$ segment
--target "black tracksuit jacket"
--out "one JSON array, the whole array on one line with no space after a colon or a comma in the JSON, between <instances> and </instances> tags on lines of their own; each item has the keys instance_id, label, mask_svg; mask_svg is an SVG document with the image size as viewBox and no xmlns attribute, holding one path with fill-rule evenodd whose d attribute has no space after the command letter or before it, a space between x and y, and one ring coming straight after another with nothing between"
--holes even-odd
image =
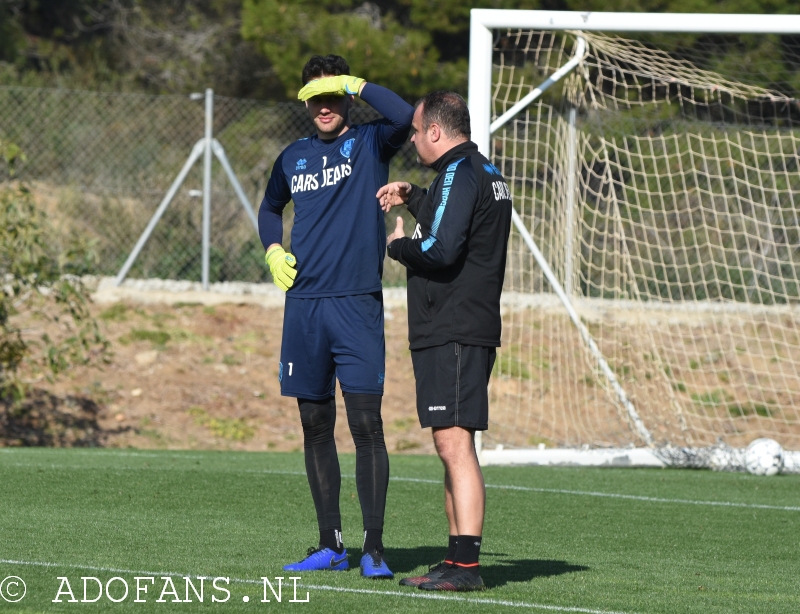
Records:
<instances>
[{"instance_id":1,"label":"black tracksuit jacket","mask_svg":"<svg viewBox=\"0 0 800 614\"><path fill-rule=\"evenodd\" d=\"M407 267L409 338L411 350L457 342L466 345L499 347L501 334L500 297L503 284L512 208L509 189L499 170L484 157L473 142L467 141L451 149L430 166L439 173L427 191L414 185L406 205L417 221L413 236L396 239L388 247L388 255Z\"/></svg>"}]
</instances>

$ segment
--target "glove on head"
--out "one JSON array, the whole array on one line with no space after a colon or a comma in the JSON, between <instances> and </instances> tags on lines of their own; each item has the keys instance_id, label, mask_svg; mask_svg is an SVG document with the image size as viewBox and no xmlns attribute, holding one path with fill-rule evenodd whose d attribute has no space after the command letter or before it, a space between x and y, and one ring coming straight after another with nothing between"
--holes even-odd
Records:
<instances>
[{"instance_id":1,"label":"glove on head","mask_svg":"<svg viewBox=\"0 0 800 614\"><path fill-rule=\"evenodd\" d=\"M305 101L315 96L324 95L334 95L338 96L351 95L358 95L361 85L366 82L364 79L348 75L339 75L339 76L319 78L306 84L298 93L298 100Z\"/></svg>"}]
</instances>

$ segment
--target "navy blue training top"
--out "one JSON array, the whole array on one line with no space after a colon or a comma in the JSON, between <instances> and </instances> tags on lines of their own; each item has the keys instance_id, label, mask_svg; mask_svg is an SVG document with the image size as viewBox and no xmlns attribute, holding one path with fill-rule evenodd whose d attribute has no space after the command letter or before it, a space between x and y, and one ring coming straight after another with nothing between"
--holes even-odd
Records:
<instances>
[{"instance_id":1,"label":"navy blue training top","mask_svg":"<svg viewBox=\"0 0 800 614\"><path fill-rule=\"evenodd\" d=\"M282 241L282 211L290 199L294 201L294 223L291 235L291 251L297 259L297 278L288 292L294 297L311 298L354 295L380 291L386 238L384 215L375 196L379 188L388 182L388 163L407 138L414 109L390 90L368 83L362 91L361 97L383 115L383 119L360 125L353 125L335 140L325 141L314 136L297 141L286 148L275 161L259 212L259 232L264 248Z\"/></svg>"}]
</instances>

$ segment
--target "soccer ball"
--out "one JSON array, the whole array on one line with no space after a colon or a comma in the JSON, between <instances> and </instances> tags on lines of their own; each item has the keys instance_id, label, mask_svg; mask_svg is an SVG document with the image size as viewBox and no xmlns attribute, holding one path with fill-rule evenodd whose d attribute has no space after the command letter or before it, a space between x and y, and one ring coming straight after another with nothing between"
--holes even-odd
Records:
<instances>
[{"instance_id":1,"label":"soccer ball","mask_svg":"<svg viewBox=\"0 0 800 614\"><path fill-rule=\"evenodd\" d=\"M759 438L750 443L746 449L744 458L746 470L750 473L756 475L771 476L777 474L781 469L783 465L783 450L779 443L769 438Z\"/></svg>"}]
</instances>

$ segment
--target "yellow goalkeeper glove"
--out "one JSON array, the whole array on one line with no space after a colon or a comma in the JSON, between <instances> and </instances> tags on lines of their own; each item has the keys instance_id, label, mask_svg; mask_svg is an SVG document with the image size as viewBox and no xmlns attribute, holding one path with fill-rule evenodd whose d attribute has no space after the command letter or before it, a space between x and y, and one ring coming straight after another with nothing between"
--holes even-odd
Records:
<instances>
[{"instance_id":1,"label":"yellow goalkeeper glove","mask_svg":"<svg viewBox=\"0 0 800 614\"><path fill-rule=\"evenodd\" d=\"M297 274L295 269L296 261L294 255L285 251L281 246L274 246L268 250L265 256L265 260L270 269L274 282L281 290L286 291L292 287Z\"/></svg>"},{"instance_id":2,"label":"yellow goalkeeper glove","mask_svg":"<svg viewBox=\"0 0 800 614\"><path fill-rule=\"evenodd\" d=\"M338 76L322 78L308 82L298 93L298 100L305 101L315 96L324 95L335 95L339 96L350 95L358 95L362 84L365 83L365 79L360 78L348 75L340 75Z\"/></svg>"}]
</instances>

